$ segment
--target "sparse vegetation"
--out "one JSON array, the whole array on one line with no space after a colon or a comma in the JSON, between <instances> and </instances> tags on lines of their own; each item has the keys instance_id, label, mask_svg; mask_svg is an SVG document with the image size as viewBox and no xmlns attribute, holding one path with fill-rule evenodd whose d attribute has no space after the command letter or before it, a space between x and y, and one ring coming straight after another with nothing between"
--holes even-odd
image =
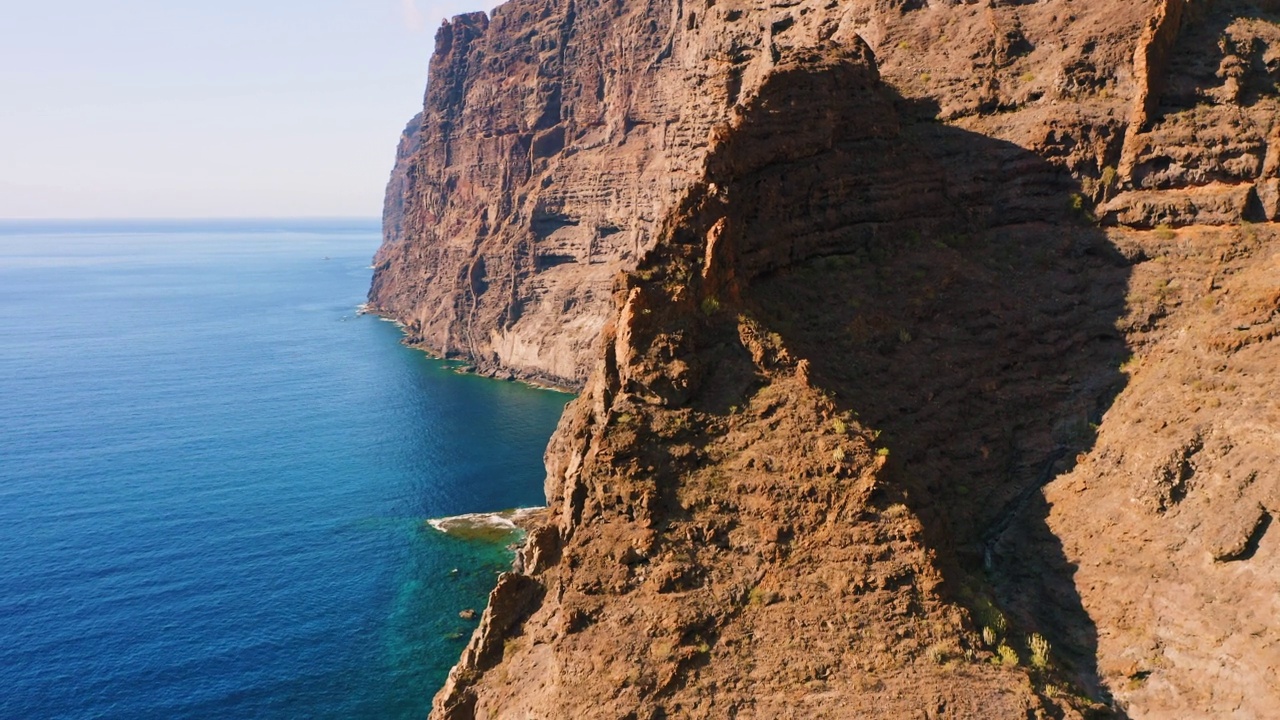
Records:
<instances>
[{"instance_id":1,"label":"sparse vegetation","mask_svg":"<svg viewBox=\"0 0 1280 720\"><path fill-rule=\"evenodd\" d=\"M890 519L907 517L910 513L909 507L901 503L895 503L888 506L883 512L883 516Z\"/></svg>"},{"instance_id":2,"label":"sparse vegetation","mask_svg":"<svg viewBox=\"0 0 1280 720\"><path fill-rule=\"evenodd\" d=\"M1166 279L1161 279L1156 284L1153 293L1153 298L1162 303L1167 299L1169 287L1169 281Z\"/></svg>"},{"instance_id":3,"label":"sparse vegetation","mask_svg":"<svg viewBox=\"0 0 1280 720\"><path fill-rule=\"evenodd\" d=\"M1001 644L997 650L998 658L1000 664L1015 666L1019 664L1020 660L1016 651L1007 644Z\"/></svg>"},{"instance_id":4,"label":"sparse vegetation","mask_svg":"<svg viewBox=\"0 0 1280 720\"><path fill-rule=\"evenodd\" d=\"M995 648L999 645L1003 636L1007 629L1007 622L1003 614L985 593L978 589L975 580L970 580L963 588L961 592L962 598L973 614L973 618L976 624L982 628L981 633L983 643L988 647Z\"/></svg>"},{"instance_id":5,"label":"sparse vegetation","mask_svg":"<svg viewBox=\"0 0 1280 720\"><path fill-rule=\"evenodd\" d=\"M1032 666L1038 669L1044 669L1048 667L1051 648L1051 644L1042 636L1036 633L1032 633L1028 639L1028 645L1031 655L1031 662Z\"/></svg>"},{"instance_id":6,"label":"sparse vegetation","mask_svg":"<svg viewBox=\"0 0 1280 720\"><path fill-rule=\"evenodd\" d=\"M705 315L710 316L714 314L720 310L721 304L715 296L706 296L701 303L701 310Z\"/></svg>"},{"instance_id":7,"label":"sparse vegetation","mask_svg":"<svg viewBox=\"0 0 1280 720\"><path fill-rule=\"evenodd\" d=\"M1156 226L1154 230L1157 239L1167 242L1173 240L1176 236L1175 232L1167 223L1163 223Z\"/></svg>"},{"instance_id":8,"label":"sparse vegetation","mask_svg":"<svg viewBox=\"0 0 1280 720\"><path fill-rule=\"evenodd\" d=\"M1246 241L1253 242L1257 240L1257 230L1252 222L1241 220L1240 223L1240 234Z\"/></svg>"},{"instance_id":9,"label":"sparse vegetation","mask_svg":"<svg viewBox=\"0 0 1280 720\"><path fill-rule=\"evenodd\" d=\"M941 665L946 663L950 658L950 654L948 648L944 645L940 643L931 646L928 650L928 657L935 663Z\"/></svg>"},{"instance_id":10,"label":"sparse vegetation","mask_svg":"<svg viewBox=\"0 0 1280 720\"><path fill-rule=\"evenodd\" d=\"M1083 194L1076 192L1072 192L1068 197L1068 208L1080 218L1091 223L1096 220L1090 208L1089 203Z\"/></svg>"},{"instance_id":11,"label":"sparse vegetation","mask_svg":"<svg viewBox=\"0 0 1280 720\"><path fill-rule=\"evenodd\" d=\"M1107 166L1102 169L1101 176L1101 183L1104 188L1110 188L1115 182L1118 175L1116 168L1111 166Z\"/></svg>"}]
</instances>

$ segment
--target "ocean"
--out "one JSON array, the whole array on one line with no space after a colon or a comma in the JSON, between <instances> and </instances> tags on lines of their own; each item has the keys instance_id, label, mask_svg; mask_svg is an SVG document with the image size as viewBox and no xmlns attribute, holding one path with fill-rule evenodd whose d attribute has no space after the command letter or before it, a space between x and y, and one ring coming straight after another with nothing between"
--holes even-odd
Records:
<instances>
[{"instance_id":1,"label":"ocean","mask_svg":"<svg viewBox=\"0 0 1280 720\"><path fill-rule=\"evenodd\" d=\"M481 610L498 572L509 566L511 539L488 541L442 533L425 522L432 518L542 504L542 452L569 396L464 374L401 345L397 326L355 311L367 292L379 232L371 221L45 222L0 222L0 718L422 718L476 623L458 617L465 608Z\"/></svg>"}]
</instances>

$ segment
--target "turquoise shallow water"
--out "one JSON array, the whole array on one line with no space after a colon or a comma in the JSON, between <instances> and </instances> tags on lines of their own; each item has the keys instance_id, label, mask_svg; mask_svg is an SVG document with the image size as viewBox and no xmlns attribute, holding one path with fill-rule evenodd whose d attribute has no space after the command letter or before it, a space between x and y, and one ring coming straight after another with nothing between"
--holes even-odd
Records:
<instances>
[{"instance_id":1,"label":"turquoise shallow water","mask_svg":"<svg viewBox=\"0 0 1280 720\"><path fill-rule=\"evenodd\" d=\"M80 718L285 717L420 718L473 627L457 611L482 605L496 574L510 563L507 549L454 539L425 525L426 518L541 504L543 449L568 396L454 373L401 344L396 326L354 312L366 292L378 231L372 222L8 223L0 229L0 718Z\"/></svg>"}]
</instances>

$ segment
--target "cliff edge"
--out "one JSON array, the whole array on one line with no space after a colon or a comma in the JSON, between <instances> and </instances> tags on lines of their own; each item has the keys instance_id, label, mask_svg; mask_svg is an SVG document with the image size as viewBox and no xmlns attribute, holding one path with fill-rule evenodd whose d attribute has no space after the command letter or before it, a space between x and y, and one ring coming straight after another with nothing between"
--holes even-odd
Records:
<instances>
[{"instance_id":1,"label":"cliff edge","mask_svg":"<svg viewBox=\"0 0 1280 720\"><path fill-rule=\"evenodd\" d=\"M501 577L475 636L435 702L433 717L1266 717L1280 702L1275 617L1280 569L1269 524L1279 501L1280 419L1272 386L1280 363L1280 246L1275 239L1280 3L1172 0L1127 3L930 1L602 4L513 0L492 13L460 16L439 30L424 113L407 128L387 197L385 243L377 256L371 306L405 323L411 341L440 354L469 358L480 370L580 387L547 451L549 519L531 531L513 572Z\"/></svg>"}]
</instances>

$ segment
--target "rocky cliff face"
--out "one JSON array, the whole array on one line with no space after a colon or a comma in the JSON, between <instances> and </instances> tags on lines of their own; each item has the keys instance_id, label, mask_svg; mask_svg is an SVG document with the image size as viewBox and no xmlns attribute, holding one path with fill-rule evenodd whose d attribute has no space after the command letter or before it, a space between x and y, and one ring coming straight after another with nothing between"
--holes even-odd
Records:
<instances>
[{"instance_id":1,"label":"rocky cliff face","mask_svg":"<svg viewBox=\"0 0 1280 720\"><path fill-rule=\"evenodd\" d=\"M1280 572L1268 530L1279 493L1280 417L1271 387L1280 363L1280 255L1275 233L1280 32L1272 3L1177 0L1117 3L871 0L620 4L513 0L493 12L458 17L439 31L424 114L408 126L390 187L371 304L405 323L413 341L435 352L470 358L480 369L583 387L547 451L549 512L493 594L478 631L435 703L435 717L1266 717L1280 702L1274 592Z\"/></svg>"}]
</instances>

